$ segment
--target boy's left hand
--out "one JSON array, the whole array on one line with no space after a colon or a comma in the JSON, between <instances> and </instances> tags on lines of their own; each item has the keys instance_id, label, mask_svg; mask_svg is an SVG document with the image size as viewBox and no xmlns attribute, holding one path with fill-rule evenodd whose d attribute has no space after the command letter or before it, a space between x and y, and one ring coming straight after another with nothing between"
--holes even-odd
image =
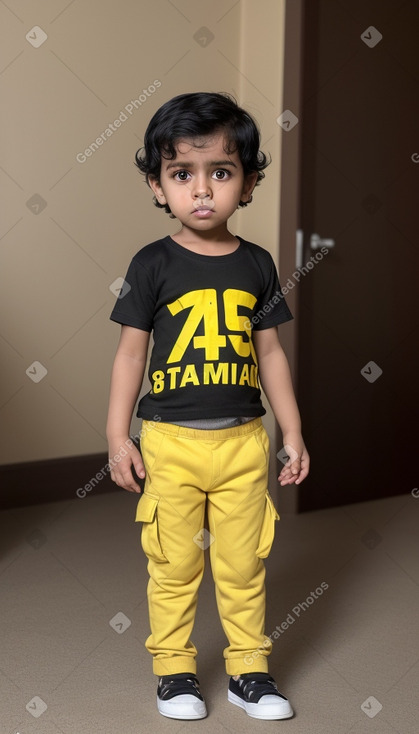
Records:
<instances>
[{"instance_id":1,"label":"boy's left hand","mask_svg":"<svg viewBox=\"0 0 419 734\"><path fill-rule=\"evenodd\" d=\"M300 484L309 473L310 458L302 438L284 436L284 447L289 457L290 457L278 476L278 480L282 486L293 484Z\"/></svg>"}]
</instances>

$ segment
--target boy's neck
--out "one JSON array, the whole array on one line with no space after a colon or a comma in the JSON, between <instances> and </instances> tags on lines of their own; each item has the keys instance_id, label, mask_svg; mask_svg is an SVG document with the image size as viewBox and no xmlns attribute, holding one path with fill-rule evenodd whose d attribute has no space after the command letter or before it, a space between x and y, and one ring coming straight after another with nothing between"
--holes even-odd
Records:
<instances>
[{"instance_id":1,"label":"boy's neck","mask_svg":"<svg viewBox=\"0 0 419 734\"><path fill-rule=\"evenodd\" d=\"M186 227L182 226L181 230L171 237L175 242L185 248L197 253L211 256L224 255L234 252L238 247L240 243L237 237L230 233L226 227L224 227L205 232L193 230Z\"/></svg>"}]
</instances>

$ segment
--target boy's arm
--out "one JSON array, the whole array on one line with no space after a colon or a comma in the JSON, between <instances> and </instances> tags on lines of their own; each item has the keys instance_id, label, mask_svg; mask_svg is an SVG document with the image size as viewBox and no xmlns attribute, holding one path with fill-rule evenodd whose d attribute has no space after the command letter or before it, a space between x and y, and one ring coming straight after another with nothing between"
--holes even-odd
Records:
<instances>
[{"instance_id":1,"label":"boy's arm","mask_svg":"<svg viewBox=\"0 0 419 734\"><path fill-rule=\"evenodd\" d=\"M146 363L149 338L149 333L139 329L123 325L112 371L107 425L106 430L109 446L109 462L118 454L121 461L112 463L111 478L117 484L128 491L141 492L141 489L132 476L132 465L140 479L146 476L140 453L129 439L129 432L133 409L141 388ZM121 456L121 447L127 452L125 456Z\"/></svg>"},{"instance_id":2,"label":"boy's arm","mask_svg":"<svg viewBox=\"0 0 419 734\"><path fill-rule=\"evenodd\" d=\"M277 326L262 330L254 330L252 336L258 360L260 382L282 432L284 446L290 458L278 477L281 485L296 483L300 484L309 473L309 457L301 433L301 420L294 393L288 361L279 341Z\"/></svg>"}]
</instances>

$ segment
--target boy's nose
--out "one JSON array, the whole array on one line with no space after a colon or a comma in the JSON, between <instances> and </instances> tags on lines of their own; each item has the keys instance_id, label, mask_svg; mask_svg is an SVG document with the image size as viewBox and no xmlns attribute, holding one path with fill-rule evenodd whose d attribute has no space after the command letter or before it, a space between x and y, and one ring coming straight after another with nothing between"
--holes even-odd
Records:
<instances>
[{"instance_id":1,"label":"boy's nose","mask_svg":"<svg viewBox=\"0 0 419 734\"><path fill-rule=\"evenodd\" d=\"M204 177L199 176L194 182L193 189L193 198L200 198L211 197L211 189L209 181Z\"/></svg>"}]
</instances>

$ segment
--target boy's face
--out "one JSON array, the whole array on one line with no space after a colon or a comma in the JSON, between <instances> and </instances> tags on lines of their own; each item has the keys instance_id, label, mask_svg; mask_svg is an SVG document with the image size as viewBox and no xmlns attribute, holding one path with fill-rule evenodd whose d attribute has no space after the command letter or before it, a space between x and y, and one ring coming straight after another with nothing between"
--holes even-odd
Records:
<instances>
[{"instance_id":1,"label":"boy's face","mask_svg":"<svg viewBox=\"0 0 419 734\"><path fill-rule=\"evenodd\" d=\"M221 133L192 140L179 140L176 146L176 159L170 160L162 157L160 182L150 178L150 184L160 204L168 204L172 212L180 221L184 227L204 233L223 228L229 218L237 208L240 201L248 202L256 182L257 173L251 174L245 177L238 152L226 153L225 136ZM200 146L195 148L194 143Z\"/></svg>"}]
</instances>

